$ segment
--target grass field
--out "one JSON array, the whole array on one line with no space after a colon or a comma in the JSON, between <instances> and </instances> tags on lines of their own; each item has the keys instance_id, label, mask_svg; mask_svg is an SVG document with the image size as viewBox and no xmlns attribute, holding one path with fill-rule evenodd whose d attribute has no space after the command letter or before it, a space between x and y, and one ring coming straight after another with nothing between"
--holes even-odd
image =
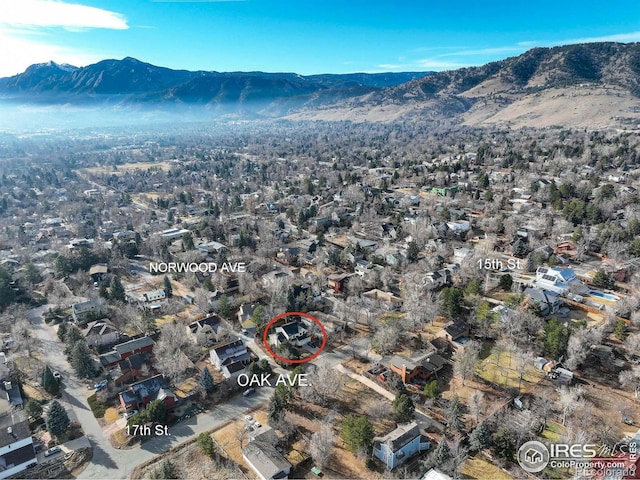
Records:
<instances>
[{"instance_id":1,"label":"grass field","mask_svg":"<svg viewBox=\"0 0 640 480\"><path fill-rule=\"evenodd\" d=\"M129 163L118 165L116 170L113 166L93 167L82 169L82 171L93 174L116 174L139 170L143 171L152 168L158 169L164 171L168 171L171 166L168 162L142 162L138 163Z\"/></svg>"},{"instance_id":2,"label":"grass field","mask_svg":"<svg viewBox=\"0 0 640 480\"><path fill-rule=\"evenodd\" d=\"M105 413L104 418L107 423L112 423L120 419L120 414L119 414L117 409L113 407L110 407L106 409Z\"/></svg>"},{"instance_id":3,"label":"grass field","mask_svg":"<svg viewBox=\"0 0 640 480\"><path fill-rule=\"evenodd\" d=\"M498 347L494 347L489 354L485 357L483 352L480 357L483 358L476 366L476 374L481 378L500 386L514 388L518 388L520 373L516 369L517 361L508 350L503 350ZM526 392L530 390L532 386L540 382L544 377L544 373L538 370L531 364L526 367L524 373L521 386L522 391Z\"/></svg>"},{"instance_id":4,"label":"grass field","mask_svg":"<svg viewBox=\"0 0 640 480\"><path fill-rule=\"evenodd\" d=\"M460 473L466 477L476 479L510 480L514 478L505 471L490 463L485 459L479 456L467 459L461 467Z\"/></svg>"},{"instance_id":5,"label":"grass field","mask_svg":"<svg viewBox=\"0 0 640 480\"><path fill-rule=\"evenodd\" d=\"M556 422L552 421L548 421L546 427L542 433L541 437L550 441L555 442L559 441L566 430L562 425Z\"/></svg>"}]
</instances>

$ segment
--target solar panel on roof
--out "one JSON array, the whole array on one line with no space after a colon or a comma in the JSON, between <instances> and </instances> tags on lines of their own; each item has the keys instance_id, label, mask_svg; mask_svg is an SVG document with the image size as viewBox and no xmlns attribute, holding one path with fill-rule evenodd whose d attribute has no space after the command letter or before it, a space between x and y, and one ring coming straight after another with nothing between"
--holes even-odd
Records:
<instances>
[{"instance_id":1,"label":"solar panel on roof","mask_svg":"<svg viewBox=\"0 0 640 480\"><path fill-rule=\"evenodd\" d=\"M542 278L548 281L555 282L556 278L550 275L545 274L545 275L542 276Z\"/></svg>"}]
</instances>

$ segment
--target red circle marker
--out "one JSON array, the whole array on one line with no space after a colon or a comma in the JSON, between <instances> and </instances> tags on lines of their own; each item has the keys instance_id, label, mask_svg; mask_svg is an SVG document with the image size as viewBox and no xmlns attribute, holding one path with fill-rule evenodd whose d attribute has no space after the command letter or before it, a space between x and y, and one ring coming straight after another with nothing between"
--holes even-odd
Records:
<instances>
[{"instance_id":1,"label":"red circle marker","mask_svg":"<svg viewBox=\"0 0 640 480\"><path fill-rule=\"evenodd\" d=\"M316 358L321 353L325 346L327 341L327 336L325 328L318 319L309 314L301 312L286 312L273 318L265 327L263 335L263 343L267 352L274 358L279 361L286 363L295 364L306 363ZM293 360L282 357L273 352L268 344L267 337L268 331L275 322L289 316L301 316L309 319L315 322L320 327L323 337L322 343L316 353L306 358L297 360Z\"/></svg>"}]
</instances>

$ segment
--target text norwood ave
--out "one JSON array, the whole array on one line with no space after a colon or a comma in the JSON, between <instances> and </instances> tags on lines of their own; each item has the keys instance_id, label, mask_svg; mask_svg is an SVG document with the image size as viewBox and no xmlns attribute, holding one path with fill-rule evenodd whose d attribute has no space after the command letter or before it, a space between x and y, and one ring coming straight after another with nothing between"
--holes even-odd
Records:
<instances>
[{"instance_id":1,"label":"text norwood ave","mask_svg":"<svg viewBox=\"0 0 640 480\"><path fill-rule=\"evenodd\" d=\"M149 273L185 273L189 272L194 273L198 272L205 273L212 273L216 272L229 273L246 273L246 262L225 262L220 264L212 262L203 262L199 263L195 262L149 262Z\"/></svg>"}]
</instances>

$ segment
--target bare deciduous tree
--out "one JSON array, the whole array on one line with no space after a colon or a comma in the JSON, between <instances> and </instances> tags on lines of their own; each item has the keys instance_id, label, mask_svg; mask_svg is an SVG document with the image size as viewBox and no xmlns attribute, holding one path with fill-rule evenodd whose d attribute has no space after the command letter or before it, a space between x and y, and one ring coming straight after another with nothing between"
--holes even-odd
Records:
<instances>
[{"instance_id":1,"label":"bare deciduous tree","mask_svg":"<svg viewBox=\"0 0 640 480\"><path fill-rule=\"evenodd\" d=\"M326 466L333 452L336 437L329 425L325 424L321 426L320 430L314 433L311 437L309 444L309 452L315 463L321 469Z\"/></svg>"},{"instance_id":2,"label":"bare deciduous tree","mask_svg":"<svg viewBox=\"0 0 640 480\"><path fill-rule=\"evenodd\" d=\"M342 374L322 362L309 377L309 386L305 388L301 389L301 393L306 400L319 405L326 406L329 400L338 390L342 386L343 382Z\"/></svg>"},{"instance_id":3,"label":"bare deciduous tree","mask_svg":"<svg viewBox=\"0 0 640 480\"><path fill-rule=\"evenodd\" d=\"M465 384L466 380L469 375L473 376L476 363L477 363L480 351L480 344L476 341L471 341L466 344L464 349L457 352L454 356L454 371L462 377L463 387Z\"/></svg>"},{"instance_id":4,"label":"bare deciduous tree","mask_svg":"<svg viewBox=\"0 0 640 480\"><path fill-rule=\"evenodd\" d=\"M562 425L564 426L569 415L579 407L579 402L585 390L580 385L575 387L562 387L557 389L558 395L557 403L562 413Z\"/></svg>"},{"instance_id":5,"label":"bare deciduous tree","mask_svg":"<svg viewBox=\"0 0 640 480\"><path fill-rule=\"evenodd\" d=\"M485 400L484 393L476 389L469 398L469 410L475 421L477 423L484 410Z\"/></svg>"},{"instance_id":6,"label":"bare deciduous tree","mask_svg":"<svg viewBox=\"0 0 640 480\"><path fill-rule=\"evenodd\" d=\"M168 377L175 382L181 380L187 369L191 366L188 360L185 356L184 350L190 345L190 342L185 334L184 328L175 323L169 323L162 326L160 338L154 350L158 370L163 372Z\"/></svg>"}]
</instances>

